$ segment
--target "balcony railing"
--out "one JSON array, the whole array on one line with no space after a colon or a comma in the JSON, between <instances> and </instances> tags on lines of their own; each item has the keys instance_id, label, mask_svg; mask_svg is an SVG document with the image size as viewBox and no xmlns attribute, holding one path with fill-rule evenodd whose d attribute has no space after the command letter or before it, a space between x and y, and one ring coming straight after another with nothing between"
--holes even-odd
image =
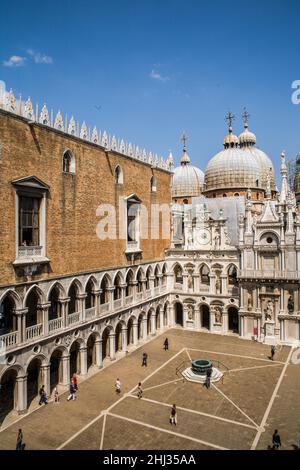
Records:
<instances>
[{"instance_id":1,"label":"balcony railing","mask_svg":"<svg viewBox=\"0 0 300 470\"><path fill-rule=\"evenodd\" d=\"M75 312L73 313L68 315L67 318L67 322L68 326L73 325L77 323L79 323L80 319L80 312Z\"/></svg>"},{"instance_id":2,"label":"balcony railing","mask_svg":"<svg viewBox=\"0 0 300 470\"><path fill-rule=\"evenodd\" d=\"M85 310L85 316L87 320L88 320L96 316L96 307L92 307Z\"/></svg>"},{"instance_id":3,"label":"balcony railing","mask_svg":"<svg viewBox=\"0 0 300 470\"><path fill-rule=\"evenodd\" d=\"M114 300L114 309L116 310L121 308L122 306L122 299L116 299L118 300Z\"/></svg>"},{"instance_id":4,"label":"balcony railing","mask_svg":"<svg viewBox=\"0 0 300 470\"><path fill-rule=\"evenodd\" d=\"M110 308L110 303L108 302L109 303L101 304L100 307L100 313L105 313L109 312Z\"/></svg>"},{"instance_id":5,"label":"balcony railing","mask_svg":"<svg viewBox=\"0 0 300 470\"><path fill-rule=\"evenodd\" d=\"M155 296L159 295L160 291L160 287L159 286L155 286L157 287L154 287L154 294Z\"/></svg>"},{"instance_id":6,"label":"balcony railing","mask_svg":"<svg viewBox=\"0 0 300 470\"><path fill-rule=\"evenodd\" d=\"M141 301L143 298L143 292L137 292L136 295L136 301Z\"/></svg>"},{"instance_id":7,"label":"balcony railing","mask_svg":"<svg viewBox=\"0 0 300 470\"><path fill-rule=\"evenodd\" d=\"M243 278L269 279L277 279L296 280L300 280L300 272L296 271L292 271L272 270L239 270L238 273L238 277Z\"/></svg>"},{"instance_id":8,"label":"balcony railing","mask_svg":"<svg viewBox=\"0 0 300 470\"><path fill-rule=\"evenodd\" d=\"M26 328L26 340L30 340L41 336L43 332L43 323L39 324Z\"/></svg>"},{"instance_id":9,"label":"balcony railing","mask_svg":"<svg viewBox=\"0 0 300 470\"><path fill-rule=\"evenodd\" d=\"M26 258L30 258L36 256L41 256L42 254L42 247L40 246L19 246L18 249L18 257L19 259Z\"/></svg>"},{"instance_id":10,"label":"balcony railing","mask_svg":"<svg viewBox=\"0 0 300 470\"><path fill-rule=\"evenodd\" d=\"M58 318L51 320L48 323L48 327L49 333L53 333L51 332L56 331L62 329L64 325L63 324L63 319L62 317L58 317Z\"/></svg>"},{"instance_id":11,"label":"balcony railing","mask_svg":"<svg viewBox=\"0 0 300 470\"><path fill-rule=\"evenodd\" d=\"M17 344L18 340L18 331L16 331L0 336L0 350L4 350L13 346Z\"/></svg>"},{"instance_id":12,"label":"balcony railing","mask_svg":"<svg viewBox=\"0 0 300 470\"><path fill-rule=\"evenodd\" d=\"M131 305L133 301L133 296L129 296L125 298L125 304L127 305Z\"/></svg>"}]
</instances>

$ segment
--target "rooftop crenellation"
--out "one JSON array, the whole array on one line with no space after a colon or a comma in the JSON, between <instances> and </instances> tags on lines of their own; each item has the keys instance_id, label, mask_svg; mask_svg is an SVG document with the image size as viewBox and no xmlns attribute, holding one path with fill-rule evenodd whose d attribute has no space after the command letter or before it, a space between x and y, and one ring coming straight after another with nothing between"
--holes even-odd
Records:
<instances>
[{"instance_id":1,"label":"rooftop crenellation","mask_svg":"<svg viewBox=\"0 0 300 470\"><path fill-rule=\"evenodd\" d=\"M96 145L102 146L105 150L117 152L131 158L136 159L157 168L172 172L172 162L168 159L166 160L156 154L147 151L132 143L128 143L123 139L118 139L113 135L109 134L106 130L102 131L95 126L91 129L84 120L81 125L75 120L73 116L69 119L67 113L64 119L59 109L54 119L53 109L49 112L46 103L40 108L38 104L34 107L30 97L25 101L20 96L17 100L12 90L8 92L0 88L0 108L6 111L20 116L26 119L30 122L34 122L60 131Z\"/></svg>"}]
</instances>

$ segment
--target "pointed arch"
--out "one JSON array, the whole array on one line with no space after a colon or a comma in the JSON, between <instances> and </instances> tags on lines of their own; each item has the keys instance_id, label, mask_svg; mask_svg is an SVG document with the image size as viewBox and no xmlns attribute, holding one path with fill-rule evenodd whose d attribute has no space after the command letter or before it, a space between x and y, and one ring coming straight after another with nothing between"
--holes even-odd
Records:
<instances>
[{"instance_id":1,"label":"pointed arch","mask_svg":"<svg viewBox=\"0 0 300 470\"><path fill-rule=\"evenodd\" d=\"M76 163L75 158L73 153L70 149L66 149L63 153L62 158L62 165L63 173L68 173L75 174L76 172Z\"/></svg>"},{"instance_id":2,"label":"pointed arch","mask_svg":"<svg viewBox=\"0 0 300 470\"><path fill-rule=\"evenodd\" d=\"M30 287L27 291L24 298L23 305L24 309L26 306L28 297L32 291L36 291L37 294L39 298L39 301L41 304L46 303L47 300L45 294L40 287L36 284L35 284L31 286Z\"/></svg>"},{"instance_id":3,"label":"pointed arch","mask_svg":"<svg viewBox=\"0 0 300 470\"><path fill-rule=\"evenodd\" d=\"M16 313L17 305L21 306L21 299L15 291L9 289L1 296L0 305L0 335L3 335L18 331L18 326L17 317Z\"/></svg>"},{"instance_id":4,"label":"pointed arch","mask_svg":"<svg viewBox=\"0 0 300 470\"><path fill-rule=\"evenodd\" d=\"M124 178L123 171L120 165L118 164L115 168L114 172L115 184L120 184L121 186L124 182Z\"/></svg>"},{"instance_id":5,"label":"pointed arch","mask_svg":"<svg viewBox=\"0 0 300 470\"><path fill-rule=\"evenodd\" d=\"M126 287L125 296L127 297L133 295L134 278L134 274L132 270L133 269L129 269L126 274L125 279Z\"/></svg>"}]
</instances>

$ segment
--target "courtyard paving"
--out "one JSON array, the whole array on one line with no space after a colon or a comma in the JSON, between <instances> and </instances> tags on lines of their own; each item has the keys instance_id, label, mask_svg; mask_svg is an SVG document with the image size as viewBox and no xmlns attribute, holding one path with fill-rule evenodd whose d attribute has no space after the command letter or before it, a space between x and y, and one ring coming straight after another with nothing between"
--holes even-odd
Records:
<instances>
[{"instance_id":1,"label":"courtyard paving","mask_svg":"<svg viewBox=\"0 0 300 470\"><path fill-rule=\"evenodd\" d=\"M176 329L172 329L157 337L79 384L77 401L66 402L67 394L61 395L59 404L50 403L27 415L0 432L0 449L14 449L18 428L22 428L27 449L97 450L104 449L188 449L192 450L253 449L267 449L271 442L272 434L276 427L279 431L284 449L298 449L300 436L300 404L297 398L300 387L300 365L290 364L291 348L281 347L272 362L269 358L270 346L243 340L233 336L223 336ZM185 381L179 372L195 358L208 358L224 373L223 380L213 384L209 390L199 384ZM175 403L178 411L178 426L171 426L169 422L170 407ZM122 381L122 392L119 397L115 393L114 384L117 377ZM143 398L139 400L136 395L136 385L142 381ZM141 358L144 351L148 354L148 367L141 367ZM169 351L163 351L163 342L166 336L169 340Z\"/></svg>"}]
</instances>

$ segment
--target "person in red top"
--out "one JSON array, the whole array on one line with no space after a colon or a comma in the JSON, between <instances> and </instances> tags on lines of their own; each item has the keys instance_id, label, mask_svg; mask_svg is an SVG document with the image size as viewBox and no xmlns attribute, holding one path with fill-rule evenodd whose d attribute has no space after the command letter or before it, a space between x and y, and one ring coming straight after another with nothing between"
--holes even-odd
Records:
<instances>
[{"instance_id":1,"label":"person in red top","mask_svg":"<svg viewBox=\"0 0 300 470\"><path fill-rule=\"evenodd\" d=\"M74 373L72 377L72 382L76 391L78 391L78 383L76 374Z\"/></svg>"}]
</instances>

